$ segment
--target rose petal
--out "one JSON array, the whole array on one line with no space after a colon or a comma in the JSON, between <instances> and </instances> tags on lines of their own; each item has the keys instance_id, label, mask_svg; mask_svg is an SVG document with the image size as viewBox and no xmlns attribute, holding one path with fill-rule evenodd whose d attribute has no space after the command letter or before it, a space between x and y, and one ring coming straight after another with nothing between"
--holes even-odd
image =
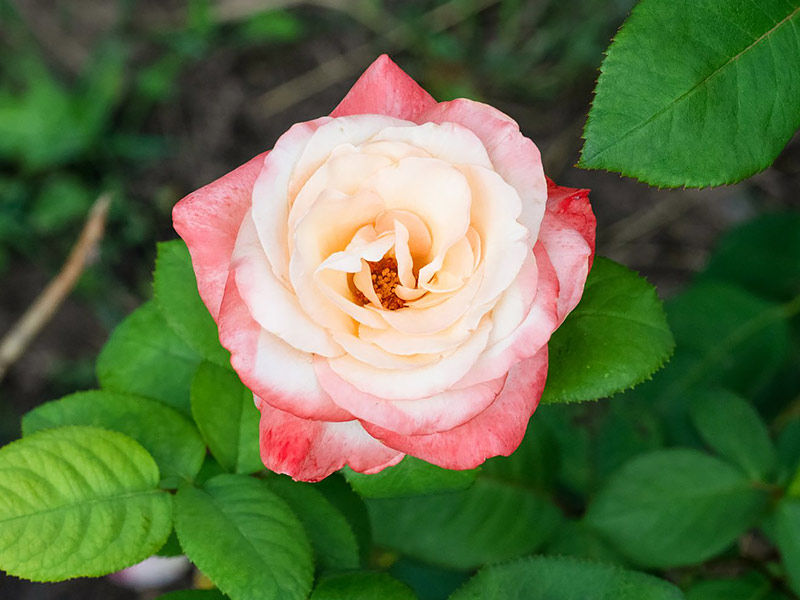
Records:
<instances>
[{"instance_id":1,"label":"rose petal","mask_svg":"<svg viewBox=\"0 0 800 600\"><path fill-rule=\"evenodd\" d=\"M232 258L232 269L239 294L255 320L265 329L281 338L298 350L329 356L336 356L342 354L342 350L330 336L327 331L314 322L302 308L296 295L278 280L270 268L260 243L253 221L249 212L244 217Z\"/></svg>"},{"instance_id":2,"label":"rose petal","mask_svg":"<svg viewBox=\"0 0 800 600\"><path fill-rule=\"evenodd\" d=\"M349 355L333 358L315 357L315 363L327 361L333 371L343 380L362 391L381 398L392 399L417 399L436 395L450 388L467 373L485 347L491 328L491 320L485 319L467 341L452 352L441 357L437 362L420 367L407 369L401 371L381 369L362 362ZM347 389L338 385L335 378L328 377L323 379L320 375L320 383L336 403L346 402ZM389 313L398 311L385 311Z\"/></svg>"},{"instance_id":3,"label":"rose petal","mask_svg":"<svg viewBox=\"0 0 800 600\"><path fill-rule=\"evenodd\" d=\"M466 423L447 431L425 435L405 435L364 422L364 427L368 433L393 448L447 469L468 469L477 467L488 458L499 455L507 456L514 452L523 439L529 419L538 405L545 383L547 368L547 349L545 346L534 356L514 366L505 382L505 386L491 405Z\"/></svg>"},{"instance_id":4,"label":"rose petal","mask_svg":"<svg viewBox=\"0 0 800 600\"><path fill-rule=\"evenodd\" d=\"M491 169L492 165L488 154L481 140L470 130L455 123L443 123L439 124L429 122L415 127L388 127L382 130L370 139L376 141L405 142L419 148L423 149L430 155L455 165L476 165Z\"/></svg>"},{"instance_id":5,"label":"rose petal","mask_svg":"<svg viewBox=\"0 0 800 600\"><path fill-rule=\"evenodd\" d=\"M505 379L505 375L492 381L480 383L467 389L447 390L433 396L417 399L388 400L361 391L340 378L323 359L316 363L316 370L322 385L338 389L337 396L346 410L363 421L390 429L392 431L406 435L432 433L451 429L466 422L485 409L492 403L502 389Z\"/></svg>"},{"instance_id":6,"label":"rose petal","mask_svg":"<svg viewBox=\"0 0 800 600\"><path fill-rule=\"evenodd\" d=\"M175 205L172 212L174 228L188 246L191 255L200 295L212 316L217 319L228 275L230 261L241 222L250 205L253 185L261 170L267 153L262 153L231 172L188 195Z\"/></svg>"},{"instance_id":7,"label":"rose petal","mask_svg":"<svg viewBox=\"0 0 800 600\"><path fill-rule=\"evenodd\" d=\"M367 434L358 421L351 421L336 423L298 418L290 413L279 410L255 398L261 412L260 429L260 448L262 460L267 468L275 472L289 475L296 480L312 482L318 481L347 465L357 472L374 473L398 463L405 455L385 446Z\"/></svg>"},{"instance_id":8,"label":"rose petal","mask_svg":"<svg viewBox=\"0 0 800 600\"><path fill-rule=\"evenodd\" d=\"M264 252L275 275L283 282L288 282L289 244L288 216L291 206L287 196L289 183L293 168L316 129L330 120L327 116L313 121L295 124L278 139L273 149L264 161L263 166L251 189L251 201L253 218Z\"/></svg>"},{"instance_id":9,"label":"rose petal","mask_svg":"<svg viewBox=\"0 0 800 600\"><path fill-rule=\"evenodd\" d=\"M296 350L275 336L263 330L250 314L236 287L233 276L231 276L226 287L219 315L220 338L222 345L231 352L231 364L245 385L274 406L290 409L299 416L336 421L350 420L353 416L334 404L319 385L312 367L312 355Z\"/></svg>"},{"instance_id":10,"label":"rose petal","mask_svg":"<svg viewBox=\"0 0 800 600\"><path fill-rule=\"evenodd\" d=\"M465 377L455 387L469 387L483 381L491 380L507 372L514 364L531 356L544 346L559 323L557 308L559 285L556 273L541 243L537 243L534 252L537 272L535 297L522 323L510 334L496 341L484 351ZM526 271L525 276L530 276Z\"/></svg>"},{"instance_id":11,"label":"rose petal","mask_svg":"<svg viewBox=\"0 0 800 600\"><path fill-rule=\"evenodd\" d=\"M539 226L543 217L547 195L547 186L538 149L530 139L522 135L516 122L500 111L488 105L462 98L447 102L442 102L418 115L415 120L419 123L430 121L437 123L450 122L460 124L475 133L482 141L497 172L517 190L522 200L522 212L518 220L530 231L532 241L537 239Z\"/></svg>"},{"instance_id":12,"label":"rose petal","mask_svg":"<svg viewBox=\"0 0 800 600\"><path fill-rule=\"evenodd\" d=\"M381 114L409 120L414 120L422 111L435 105L436 101L385 54L378 57L363 73L345 97L330 114L335 117L357 114Z\"/></svg>"},{"instance_id":13,"label":"rose petal","mask_svg":"<svg viewBox=\"0 0 800 600\"><path fill-rule=\"evenodd\" d=\"M560 187L548 179L548 196L547 208L540 232L540 239L556 271L560 285L558 301L559 324L577 304L581 298L587 276L592 264L594 254L596 221L588 199L589 190Z\"/></svg>"}]
</instances>

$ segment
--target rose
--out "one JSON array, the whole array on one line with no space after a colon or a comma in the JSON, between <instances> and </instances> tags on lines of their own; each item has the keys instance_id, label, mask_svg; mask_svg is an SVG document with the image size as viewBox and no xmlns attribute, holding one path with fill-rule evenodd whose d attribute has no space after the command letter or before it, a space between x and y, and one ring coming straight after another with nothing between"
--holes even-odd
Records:
<instances>
[{"instance_id":1,"label":"rose","mask_svg":"<svg viewBox=\"0 0 800 600\"><path fill-rule=\"evenodd\" d=\"M511 454L518 446L541 395L547 372L547 340L580 298L593 255L595 221L588 202L588 191L560 188L544 177L539 151L512 119L490 106L464 99L438 103L384 55L371 65L329 117L293 125L272 149L183 199L173 210L174 226L190 249L201 297L218 324L221 342L231 353L231 364L253 393L261 414L259 450L268 469L313 482L346 465L364 474L378 472L409 454L449 469L473 468L490 456Z\"/></svg>"}]
</instances>

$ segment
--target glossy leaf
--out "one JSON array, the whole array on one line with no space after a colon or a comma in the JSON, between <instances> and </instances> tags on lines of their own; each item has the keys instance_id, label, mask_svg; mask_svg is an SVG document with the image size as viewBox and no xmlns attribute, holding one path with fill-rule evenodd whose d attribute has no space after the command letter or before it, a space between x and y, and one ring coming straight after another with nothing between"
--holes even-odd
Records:
<instances>
[{"instance_id":1,"label":"glossy leaf","mask_svg":"<svg viewBox=\"0 0 800 600\"><path fill-rule=\"evenodd\" d=\"M346 518L313 485L291 481L288 477L276 476L268 479L267 483L270 489L287 503L298 517L303 525L313 548L318 569L322 571L349 570L359 568L360 562L358 541Z\"/></svg>"},{"instance_id":2,"label":"glossy leaf","mask_svg":"<svg viewBox=\"0 0 800 600\"><path fill-rule=\"evenodd\" d=\"M683 595L677 587L656 577L606 564L570 558L542 556L522 559L505 564L485 567L459 590L451 596L449 600L507 600L511 599L546 600L683 600Z\"/></svg>"},{"instance_id":3,"label":"glossy leaf","mask_svg":"<svg viewBox=\"0 0 800 600\"><path fill-rule=\"evenodd\" d=\"M181 590L168 593L157 597L155 600L226 600L227 597L217 590Z\"/></svg>"},{"instance_id":4,"label":"glossy leaf","mask_svg":"<svg viewBox=\"0 0 800 600\"><path fill-rule=\"evenodd\" d=\"M647 379L666 362L672 352L674 342L661 304L652 286L632 271L612 261L598 257L589 275L582 299L576 308L553 335L549 343L549 360L548 377L542 402L570 402L598 399L629 388Z\"/></svg>"},{"instance_id":5,"label":"glossy leaf","mask_svg":"<svg viewBox=\"0 0 800 600\"><path fill-rule=\"evenodd\" d=\"M727 0L642 0L635 8L607 51L584 135L586 140L579 163L581 167L616 171L654 185L700 187L731 183L745 178L769 166L800 125L800 70L789 67L800 62L800 4L795 0Z\"/></svg>"},{"instance_id":6,"label":"glossy leaf","mask_svg":"<svg viewBox=\"0 0 800 600\"><path fill-rule=\"evenodd\" d=\"M721 389L700 392L694 399L691 408L692 419L706 444L721 456L740 466L749 478L765 480L773 471L776 465L776 452L771 440L766 426L757 412L748 402L736 395Z\"/></svg>"},{"instance_id":7,"label":"glossy leaf","mask_svg":"<svg viewBox=\"0 0 800 600\"><path fill-rule=\"evenodd\" d=\"M189 389L192 378L201 360L200 356L184 342L169 328L153 302L147 302L132 313L113 331L97 360L97 374L99 382L104 389L143 396L160 401L189 414Z\"/></svg>"},{"instance_id":8,"label":"glossy leaf","mask_svg":"<svg viewBox=\"0 0 800 600\"><path fill-rule=\"evenodd\" d=\"M25 415L22 421L23 434L27 436L39 430L68 425L88 425L121 432L140 443L154 458L159 467L162 479L162 487L176 487L180 481L193 479L199 471L206 453L205 446L194 426L178 412L156 401L136 396L100 390L77 393L39 406Z\"/></svg>"},{"instance_id":9,"label":"glossy leaf","mask_svg":"<svg viewBox=\"0 0 800 600\"><path fill-rule=\"evenodd\" d=\"M777 545L786 571L789 584L791 588L796 594L800 594L800 499L794 498L786 498L780 502L777 509L775 527Z\"/></svg>"},{"instance_id":10,"label":"glossy leaf","mask_svg":"<svg viewBox=\"0 0 800 600\"><path fill-rule=\"evenodd\" d=\"M385 573L360 572L332 576L322 579L317 586L311 596L311 600L415 600L416 596L409 587Z\"/></svg>"},{"instance_id":11,"label":"glossy leaf","mask_svg":"<svg viewBox=\"0 0 800 600\"><path fill-rule=\"evenodd\" d=\"M172 528L172 503L169 494L158 489L159 474L157 464L138 443L121 433L90 427L72 426L38 432L0 449L0 568L12 575L36 581L55 581L78 577L104 575L132 565L151 555L163 545Z\"/></svg>"},{"instance_id":12,"label":"glossy leaf","mask_svg":"<svg viewBox=\"0 0 800 600\"><path fill-rule=\"evenodd\" d=\"M591 504L586 516L587 524L600 533L633 563L647 567L675 567L701 562L722 552L759 519L766 505L767 497L765 491L755 488L739 470L720 460L694 450L674 448L642 455L628 462L613 475Z\"/></svg>"},{"instance_id":13,"label":"glossy leaf","mask_svg":"<svg viewBox=\"0 0 800 600\"><path fill-rule=\"evenodd\" d=\"M191 410L195 421L211 452L224 469L241 473L250 473L264 469L259 452L259 413L254 404L252 392L243 385L235 373L209 362L203 362L198 369L191 385Z\"/></svg>"},{"instance_id":14,"label":"glossy leaf","mask_svg":"<svg viewBox=\"0 0 800 600\"><path fill-rule=\"evenodd\" d=\"M155 302L167 323L182 340L205 359L224 366L229 366L230 354L220 345L217 326L199 296L196 280L188 250L183 242L177 241L159 243L153 282Z\"/></svg>"},{"instance_id":15,"label":"glossy leaf","mask_svg":"<svg viewBox=\"0 0 800 600\"><path fill-rule=\"evenodd\" d=\"M729 579L719 579L697 582L690 587L686 595L686 600L788 600L787 596L774 589L770 580L760 573L754 571Z\"/></svg>"},{"instance_id":16,"label":"glossy leaf","mask_svg":"<svg viewBox=\"0 0 800 600\"><path fill-rule=\"evenodd\" d=\"M469 569L491 561L497 561L533 552L545 542L561 520L559 511L545 498L516 484L487 479L479 479L467 490L433 495L393 499L372 499L367 502L376 543L396 550L415 558L446 567Z\"/></svg>"},{"instance_id":17,"label":"glossy leaf","mask_svg":"<svg viewBox=\"0 0 800 600\"><path fill-rule=\"evenodd\" d=\"M704 280L716 280L736 284L756 295L770 298L779 301L788 301L800 294L800 213L779 213L765 215L748 222L724 235L712 254L708 264L700 276Z\"/></svg>"},{"instance_id":18,"label":"glossy leaf","mask_svg":"<svg viewBox=\"0 0 800 600\"><path fill-rule=\"evenodd\" d=\"M208 480L202 488L182 487L175 498L175 528L182 547L191 561L213 581L215 585L233 600L304 600L311 590L313 567L311 549L302 525L287 505L269 489L266 483L247 476L223 474Z\"/></svg>"},{"instance_id":19,"label":"glossy leaf","mask_svg":"<svg viewBox=\"0 0 800 600\"><path fill-rule=\"evenodd\" d=\"M401 462L376 474L370 475L360 474L347 467L342 470L343 474L348 482L358 494L364 497L373 498L397 497L436 493L451 490L465 489L473 483L477 474L477 470L456 471L444 469L411 456L406 456Z\"/></svg>"}]
</instances>

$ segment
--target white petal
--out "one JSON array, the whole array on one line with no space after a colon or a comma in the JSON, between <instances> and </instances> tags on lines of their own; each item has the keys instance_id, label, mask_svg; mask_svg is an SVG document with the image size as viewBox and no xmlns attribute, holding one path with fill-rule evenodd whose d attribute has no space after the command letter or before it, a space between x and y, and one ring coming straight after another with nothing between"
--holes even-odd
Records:
<instances>
[{"instance_id":1,"label":"white petal","mask_svg":"<svg viewBox=\"0 0 800 600\"><path fill-rule=\"evenodd\" d=\"M470 130L454 123L447 123L437 124L429 122L412 128L404 127L388 127L375 134L371 139L377 141L381 140L402 141L423 149L433 156L454 164L470 164L482 166L486 168L492 168L492 164L486 149L480 139Z\"/></svg>"},{"instance_id":2,"label":"white petal","mask_svg":"<svg viewBox=\"0 0 800 600\"><path fill-rule=\"evenodd\" d=\"M328 364L338 376L363 392L387 399L415 399L438 394L448 389L466 374L485 348L491 329L491 321L485 318L479 327L470 338L453 352L426 366L405 370L380 369L360 361L349 355L328 359ZM335 403L337 397L332 396Z\"/></svg>"},{"instance_id":3,"label":"white petal","mask_svg":"<svg viewBox=\"0 0 800 600\"><path fill-rule=\"evenodd\" d=\"M232 258L232 269L238 291L253 318L260 326L281 338L294 347L304 351L329 356L335 356L342 353L341 349L322 327L312 320L299 304L297 296L280 281L270 269L251 217L249 212L242 223Z\"/></svg>"}]
</instances>

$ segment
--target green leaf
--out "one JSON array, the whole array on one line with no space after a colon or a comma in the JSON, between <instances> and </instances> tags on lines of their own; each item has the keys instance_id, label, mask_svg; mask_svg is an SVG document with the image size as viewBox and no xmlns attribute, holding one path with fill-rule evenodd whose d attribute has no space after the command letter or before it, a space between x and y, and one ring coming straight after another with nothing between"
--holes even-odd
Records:
<instances>
[{"instance_id":1,"label":"green leaf","mask_svg":"<svg viewBox=\"0 0 800 600\"><path fill-rule=\"evenodd\" d=\"M700 276L703 280L717 280L738 285L754 294L779 301L788 301L800 294L800 213L780 213L762 216L728 232L717 245L706 267Z\"/></svg>"},{"instance_id":2,"label":"green leaf","mask_svg":"<svg viewBox=\"0 0 800 600\"><path fill-rule=\"evenodd\" d=\"M706 444L721 456L740 466L749 478L765 480L775 469L777 456L766 426L757 412L748 402L736 395L721 389L700 392L694 399L691 406L691 417Z\"/></svg>"},{"instance_id":3,"label":"green leaf","mask_svg":"<svg viewBox=\"0 0 800 600\"><path fill-rule=\"evenodd\" d=\"M153 302L147 302L132 313L113 331L97 360L97 376L102 387L109 390L134 394L158 400L188 414L190 409L189 388L196 369L202 359L169 328Z\"/></svg>"},{"instance_id":4,"label":"green leaf","mask_svg":"<svg viewBox=\"0 0 800 600\"><path fill-rule=\"evenodd\" d=\"M328 577L321 580L312 594L310 600L373 600L377 599L386 600L415 600L416 596L408 586L385 573L369 572L359 572L336 575Z\"/></svg>"},{"instance_id":5,"label":"green leaf","mask_svg":"<svg viewBox=\"0 0 800 600\"><path fill-rule=\"evenodd\" d=\"M796 593L800 595L800 500L793 498L785 498L779 503L776 513L776 519L775 528L777 545L786 571L791 589Z\"/></svg>"},{"instance_id":6,"label":"green leaf","mask_svg":"<svg viewBox=\"0 0 800 600\"><path fill-rule=\"evenodd\" d=\"M514 483L479 478L468 490L412 498L372 499L367 502L376 543L399 551L413 557L441 566L468 569L488 562L501 560L533 552L545 542L561 520L559 511L545 498Z\"/></svg>"},{"instance_id":7,"label":"green leaf","mask_svg":"<svg viewBox=\"0 0 800 600\"><path fill-rule=\"evenodd\" d=\"M180 481L193 479L199 471L205 456L205 445L193 425L178 412L154 400L118 393L98 390L77 393L39 406L25 415L22 421L23 434L27 436L39 430L68 425L88 425L121 432L136 440L152 455L159 467L162 478L162 487L176 487Z\"/></svg>"},{"instance_id":8,"label":"green leaf","mask_svg":"<svg viewBox=\"0 0 800 600\"><path fill-rule=\"evenodd\" d=\"M155 301L162 315L172 330L196 352L208 360L223 366L229 366L230 354L220 345L217 326L200 298L196 280L188 250L183 241L159 242L153 283Z\"/></svg>"},{"instance_id":9,"label":"green leaf","mask_svg":"<svg viewBox=\"0 0 800 600\"><path fill-rule=\"evenodd\" d=\"M554 487L556 477L560 467L560 456L557 440L550 427L544 419L533 418L529 423L523 440L519 447L509 457L499 456L489 459L479 468L483 476L498 478L502 480L518 482L536 490L549 491Z\"/></svg>"},{"instance_id":10,"label":"green leaf","mask_svg":"<svg viewBox=\"0 0 800 600\"><path fill-rule=\"evenodd\" d=\"M224 469L241 473L250 473L264 469L260 458L259 433L259 410L254 406L253 393L243 385L235 373L209 362L203 362L197 370L191 386L191 410L196 423L211 452Z\"/></svg>"},{"instance_id":11,"label":"green leaf","mask_svg":"<svg viewBox=\"0 0 800 600\"><path fill-rule=\"evenodd\" d=\"M683 600L683 595L678 588L667 582L652 576L605 564L563 557L531 557L500 565L485 567L463 587L451 596L450 600L612 600Z\"/></svg>"},{"instance_id":12,"label":"green leaf","mask_svg":"<svg viewBox=\"0 0 800 600\"><path fill-rule=\"evenodd\" d=\"M217 590L181 590L179 591L171 592L157 597L155 600L226 600L226 596Z\"/></svg>"},{"instance_id":13,"label":"green leaf","mask_svg":"<svg viewBox=\"0 0 800 600\"><path fill-rule=\"evenodd\" d=\"M172 501L168 493L157 489L159 477L157 464L138 443L123 434L90 427L72 426L38 432L0 449L0 568L12 575L36 581L55 581L78 577L104 575L137 563L154 553L163 545L171 530Z\"/></svg>"},{"instance_id":14,"label":"green leaf","mask_svg":"<svg viewBox=\"0 0 800 600\"><path fill-rule=\"evenodd\" d=\"M647 567L671 567L688 565L701 562L720 553L733 543L738 536L755 524L765 508L767 497L764 491L755 488L740 471L718 459L693 450L674 448L642 455L627 463L613 475L591 504L586 516L587 524L599 532L633 563Z\"/></svg>"},{"instance_id":15,"label":"green leaf","mask_svg":"<svg viewBox=\"0 0 800 600\"><path fill-rule=\"evenodd\" d=\"M674 344L661 304L652 286L632 271L612 261L598 257L589 275L582 299L576 308L553 335L549 343L549 357L548 378L542 402L571 402L598 399L629 388L648 378L665 363L672 351Z\"/></svg>"},{"instance_id":16,"label":"green leaf","mask_svg":"<svg viewBox=\"0 0 800 600\"><path fill-rule=\"evenodd\" d=\"M624 565L628 563L599 535L582 521L570 520L565 520L556 531L547 545L544 553L551 555L570 556Z\"/></svg>"},{"instance_id":17,"label":"green leaf","mask_svg":"<svg viewBox=\"0 0 800 600\"><path fill-rule=\"evenodd\" d=\"M360 474L347 467L342 470L343 475L356 492L363 497L374 498L384 498L436 493L467 488L474 482L477 470L458 471L448 470L407 455L401 462L376 474L368 475Z\"/></svg>"},{"instance_id":18,"label":"green leaf","mask_svg":"<svg viewBox=\"0 0 800 600\"><path fill-rule=\"evenodd\" d=\"M800 71L788 67L800 62L800 4L795 0L728 0L642 0L635 8L609 48L600 75L586 128L579 167L617 171L655 185L701 187L731 183L745 178L769 166L800 125Z\"/></svg>"},{"instance_id":19,"label":"green leaf","mask_svg":"<svg viewBox=\"0 0 800 600\"><path fill-rule=\"evenodd\" d=\"M325 496L310 484L295 482L286 477L276 476L268 479L267 483L270 489L287 503L303 524L314 551L318 568L322 571L347 570L360 568L359 543L345 516L329 502Z\"/></svg>"},{"instance_id":20,"label":"green leaf","mask_svg":"<svg viewBox=\"0 0 800 600\"><path fill-rule=\"evenodd\" d=\"M341 474L337 472L314 484L314 488L323 494L330 503L345 517L356 537L359 546L361 562L366 564L372 548L372 532L366 505L362 497L355 493Z\"/></svg>"},{"instance_id":21,"label":"green leaf","mask_svg":"<svg viewBox=\"0 0 800 600\"><path fill-rule=\"evenodd\" d=\"M789 421L783 428L778 436L777 443L779 466L779 475L778 480L781 484L789 482L788 494L800 498L800 416Z\"/></svg>"},{"instance_id":22,"label":"green leaf","mask_svg":"<svg viewBox=\"0 0 800 600\"><path fill-rule=\"evenodd\" d=\"M774 590L771 582L763 575L755 571L751 571L734 579L721 579L702 581L691 586L686 595L687 600L789 600L786 596Z\"/></svg>"},{"instance_id":23,"label":"green leaf","mask_svg":"<svg viewBox=\"0 0 800 600\"><path fill-rule=\"evenodd\" d=\"M264 482L247 476L222 474L207 481L202 489L187 486L179 489L175 503L175 528L182 546L190 560L210 578L218 588L234 600L304 600L311 590L313 571L311 548L302 526L285 502L273 493Z\"/></svg>"},{"instance_id":24,"label":"green leaf","mask_svg":"<svg viewBox=\"0 0 800 600\"><path fill-rule=\"evenodd\" d=\"M681 395L700 384L729 388L748 398L753 398L768 385L787 357L789 345L789 335L785 311L781 305L759 298L739 288L717 282L702 282L693 286L667 304L669 321L678 342L680 353L691 359L691 367L675 381L675 387L665 391L674 395Z\"/></svg>"}]
</instances>

